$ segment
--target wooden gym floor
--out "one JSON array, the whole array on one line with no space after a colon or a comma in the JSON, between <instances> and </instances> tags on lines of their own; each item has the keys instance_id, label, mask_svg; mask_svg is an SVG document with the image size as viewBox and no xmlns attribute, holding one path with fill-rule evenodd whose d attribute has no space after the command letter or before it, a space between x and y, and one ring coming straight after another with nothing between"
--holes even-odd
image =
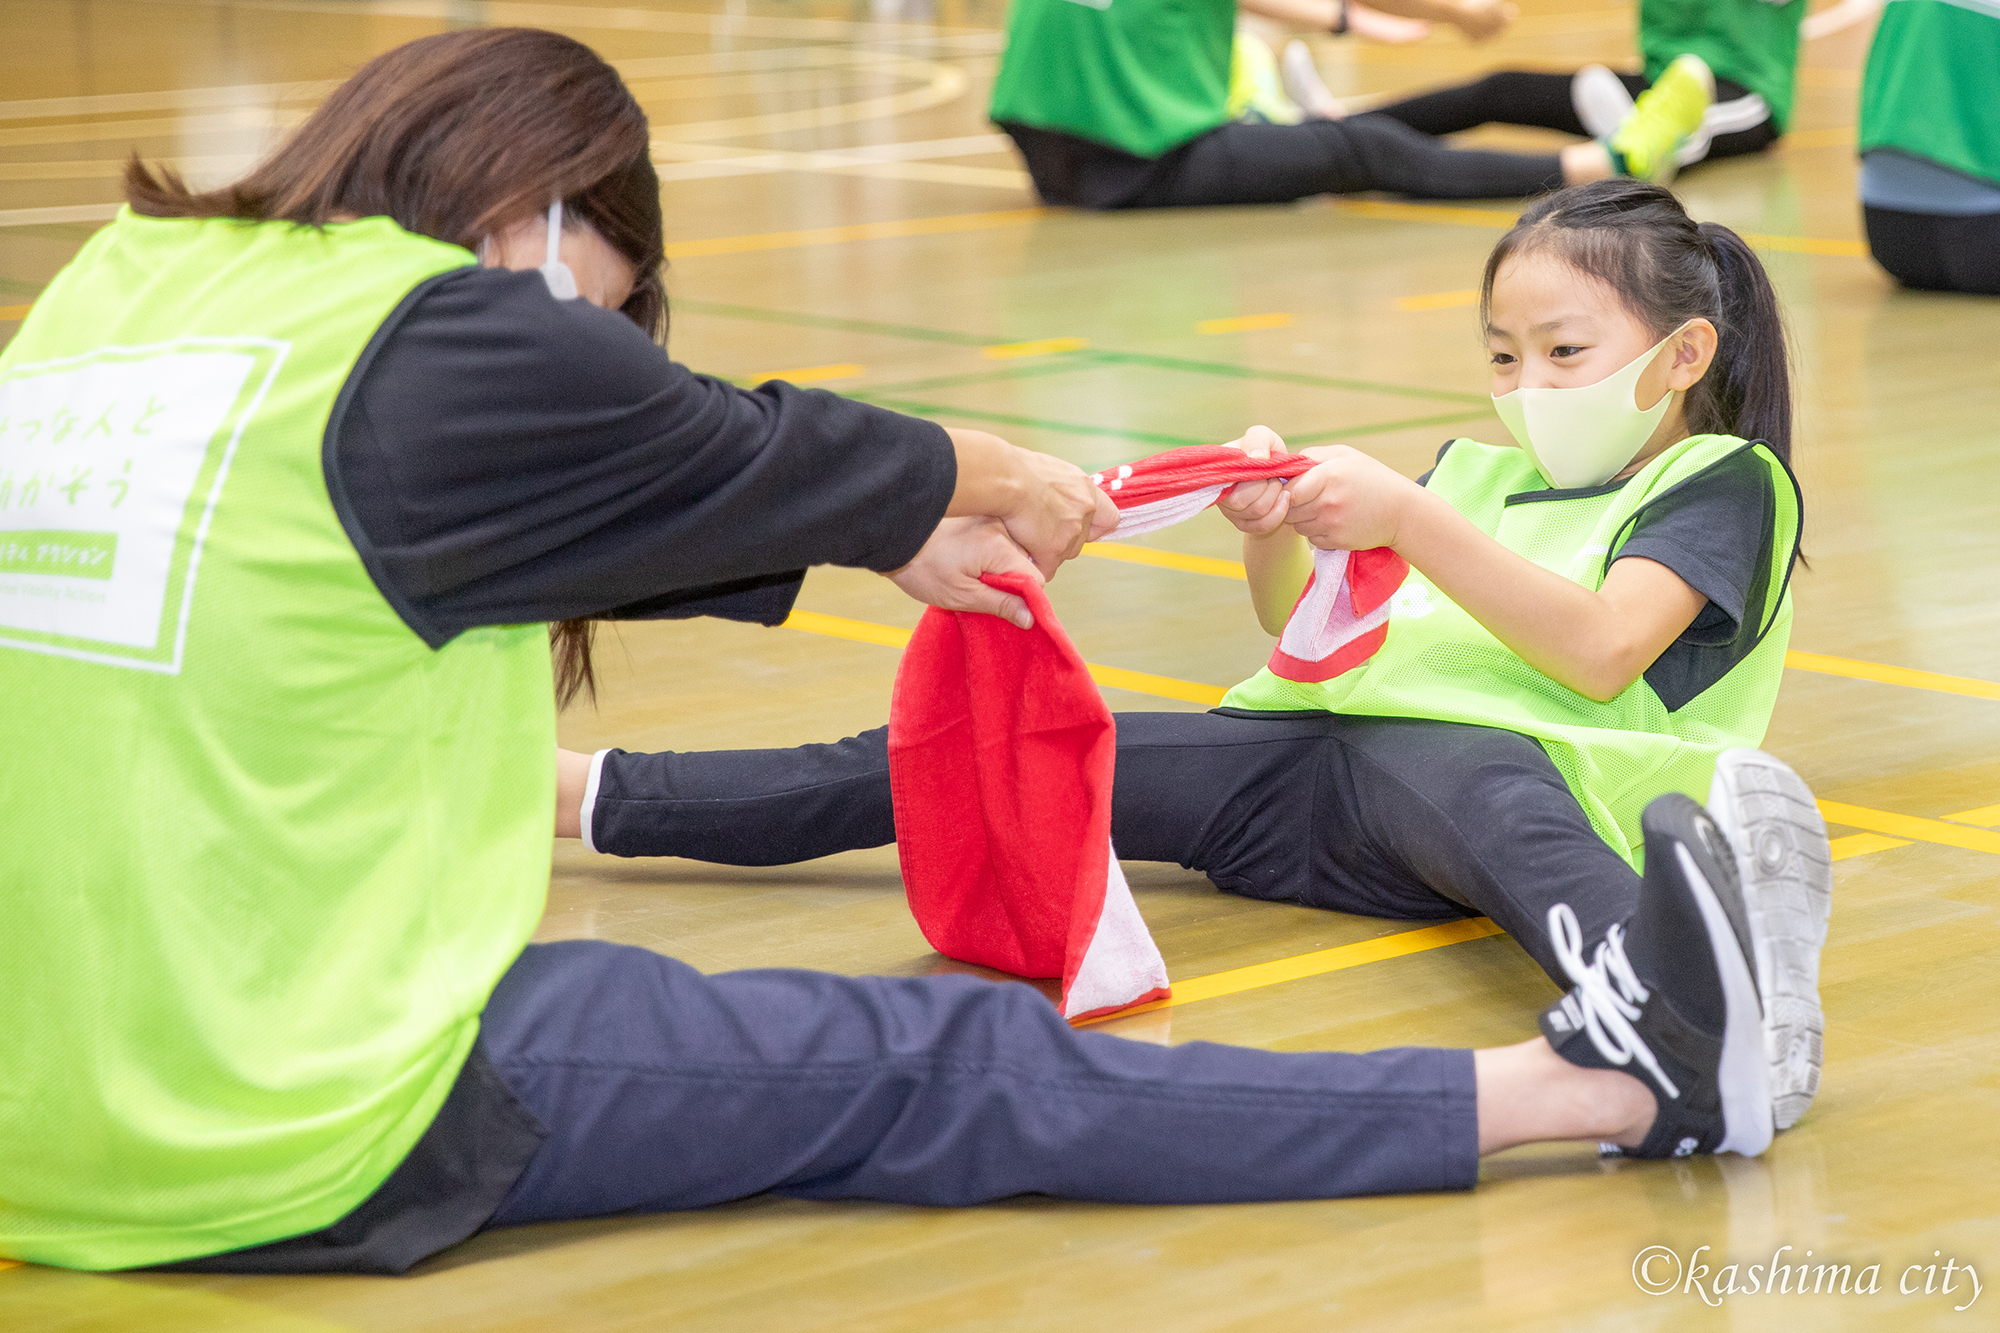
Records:
<instances>
[{"instance_id":1,"label":"wooden gym floor","mask_svg":"<svg viewBox=\"0 0 2000 1333\"><path fill-rule=\"evenodd\" d=\"M1852 135L1867 20L1805 45L1796 129L1774 152L1691 171L1680 184L1695 213L1753 234L1786 299L1797 344L1811 571L1798 578L1794 663L1768 740L1826 799L1841 858L1825 978L1828 1067L1814 1112L1761 1158L1604 1164L1584 1145L1519 1151L1488 1162L1476 1193L1261 1206L1137 1209L1028 1199L963 1212L753 1200L703 1213L536 1227L481 1237L403 1280L80 1275L20 1265L0 1274L0 1327L67 1330L790 1329L1905 1328L2000 1327L2000 1292L1965 1309L1967 1278L1940 1292L1947 1259L2000 1282L2000 1072L2000 683L2000 302L1899 292L1859 245ZM571 32L618 62L653 118L671 242L674 354L701 369L749 382L775 374L1008 437L1094 467L1268 423L1295 444L1346 439L1415 474L1449 434L1506 439L1487 409L1469 288L1514 203L1445 208L1369 200L1117 216L1042 210L982 113L999 45L999 3L624 0L620 5L492 0L0 0L0 340L116 201L119 161L133 146L207 181L226 180L367 56L448 25L533 24ZM1113 1025L1138 1040L1225 1040L1283 1049L1492 1044L1525 1038L1553 988L1510 940L1236 900L1172 866L1127 867L1179 987L1177 1005ZM636 624L606 635L603 700L565 718L569 746L694 749L827 741L883 722L897 647L919 610L873 575L827 569L812 575L790 628ZM558 844L543 938L601 937L665 950L708 970L777 964L905 975L939 969L903 908L892 848L749 872L595 856ZM1268 654L1246 603L1232 530L1212 516L1066 568L1052 597L1117 710L1204 708ZM1632 7L1602 0L1528 0L1512 35L1476 50L1448 33L1407 49L1319 43L1334 91L1358 98L1449 81L1495 66L1630 61ZM1650 1245L1710 1266L1801 1260L1881 1266L1875 1295L1645 1295L1633 1262ZM1478 141L1551 142L1555 136L1489 130Z\"/></svg>"}]
</instances>

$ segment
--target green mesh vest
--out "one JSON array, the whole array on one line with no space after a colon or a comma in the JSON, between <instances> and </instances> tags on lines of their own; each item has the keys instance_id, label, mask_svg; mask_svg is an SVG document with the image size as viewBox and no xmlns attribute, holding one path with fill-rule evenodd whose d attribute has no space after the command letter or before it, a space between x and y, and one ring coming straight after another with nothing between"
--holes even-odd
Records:
<instances>
[{"instance_id":1,"label":"green mesh vest","mask_svg":"<svg viewBox=\"0 0 2000 1333\"><path fill-rule=\"evenodd\" d=\"M434 652L402 623L371 582L330 502L321 463L329 417L359 355L414 286L473 257L375 218L328 228L140 218L124 211L55 278L0 358L0 874L0 1255L90 1269L145 1265L258 1244L327 1226L371 1194L425 1131L467 1056L489 991L529 938L544 903L552 822L554 718L545 627L481 628Z\"/></svg>"},{"instance_id":2,"label":"green mesh vest","mask_svg":"<svg viewBox=\"0 0 2000 1333\"><path fill-rule=\"evenodd\" d=\"M1641 511L1676 485L1745 448L1771 468L1777 500L1771 562L1744 617L1757 616L1762 638L1747 657L1677 710L1669 711L1643 677L1610 702L1600 703L1567 689L1522 660L1414 570L1394 598L1384 645L1367 663L1323 684L1301 684L1264 671L1228 692L1223 706L1263 711L1320 709L1341 714L1422 718L1489 726L1528 735L1541 743L1605 842L1637 867L1641 860L1640 813L1653 797L1676 790L1705 801L1716 758L1724 748L1760 745L1775 702L1792 616L1788 580L1799 533L1798 491L1785 467L1765 446L1726 436L1694 436L1666 450L1621 486L1553 498L1524 451L1455 440L1427 484L1503 546L1586 587L1597 588Z\"/></svg>"},{"instance_id":3,"label":"green mesh vest","mask_svg":"<svg viewBox=\"0 0 2000 1333\"><path fill-rule=\"evenodd\" d=\"M1862 153L1880 147L1897 148L1991 182L2000 182L2000 0L1895 0L1885 6L1869 54L1862 86L1857 146Z\"/></svg>"}]
</instances>

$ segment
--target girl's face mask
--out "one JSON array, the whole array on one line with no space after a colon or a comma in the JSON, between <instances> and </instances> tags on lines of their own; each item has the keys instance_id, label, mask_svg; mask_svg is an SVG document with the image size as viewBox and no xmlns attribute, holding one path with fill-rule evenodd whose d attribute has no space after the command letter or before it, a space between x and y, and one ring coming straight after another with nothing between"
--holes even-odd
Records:
<instances>
[{"instance_id":1,"label":"girl's face mask","mask_svg":"<svg viewBox=\"0 0 2000 1333\"><path fill-rule=\"evenodd\" d=\"M1607 483L1632 460L1669 410L1675 391L1665 392L1653 407L1642 409L1636 405L1637 382L1662 349L1685 328L1685 324L1619 370L1594 384L1567 388L1520 388L1493 398L1494 409L1551 487L1562 489L1587 488Z\"/></svg>"}]
</instances>

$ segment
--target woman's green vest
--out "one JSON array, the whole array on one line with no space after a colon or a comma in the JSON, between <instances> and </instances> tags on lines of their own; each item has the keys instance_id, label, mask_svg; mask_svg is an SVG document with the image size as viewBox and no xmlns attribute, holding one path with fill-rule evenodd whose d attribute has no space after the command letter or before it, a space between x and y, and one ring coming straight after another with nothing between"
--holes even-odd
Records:
<instances>
[{"instance_id":1,"label":"woman's green vest","mask_svg":"<svg viewBox=\"0 0 2000 1333\"><path fill-rule=\"evenodd\" d=\"M475 629L434 652L405 626L371 581L330 500L321 459L331 413L365 348L416 285L473 257L375 218L325 228L138 217L125 211L55 277L0 360L0 1060L0 1255L88 1269L150 1264L253 1245L325 1227L377 1189L426 1129L465 1059L490 990L530 936L544 903L553 813L554 714L544 626Z\"/></svg>"},{"instance_id":2,"label":"woman's green vest","mask_svg":"<svg viewBox=\"0 0 2000 1333\"><path fill-rule=\"evenodd\" d=\"M1610 702L1599 703L1567 689L1522 660L1415 570L1393 599L1386 642L1366 664L1322 684L1292 683L1266 670L1228 692L1223 706L1263 711L1320 709L1341 714L1422 718L1489 726L1527 735L1540 741L1604 841L1636 867L1641 863L1640 813L1653 797L1676 790L1705 801L1716 758L1725 748L1760 745L1777 696L1793 613L1787 580L1797 549L1800 514L1797 488L1785 466L1765 447L1728 436L1694 436L1668 449L1616 488L1551 493L1523 451L1458 440L1446 451L1426 485L1507 548L1586 587L1596 589L1642 511L1678 485L1740 450L1749 450L1770 469L1776 500L1769 568L1757 582L1744 620L1755 617L1762 639L1742 661L1680 708L1670 711L1643 677Z\"/></svg>"}]
</instances>

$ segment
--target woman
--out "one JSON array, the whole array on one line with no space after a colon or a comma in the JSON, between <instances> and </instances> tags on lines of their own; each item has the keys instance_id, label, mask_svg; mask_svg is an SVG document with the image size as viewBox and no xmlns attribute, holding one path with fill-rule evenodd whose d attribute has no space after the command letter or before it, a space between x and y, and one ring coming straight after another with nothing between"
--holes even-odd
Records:
<instances>
[{"instance_id":1,"label":"woman","mask_svg":"<svg viewBox=\"0 0 2000 1333\"><path fill-rule=\"evenodd\" d=\"M807 564L875 567L934 604L1022 614L975 582L980 571L1057 567L1109 515L1075 469L997 442L782 385L745 393L673 366L646 335L663 325L658 201L644 118L609 66L570 39L525 29L439 34L380 56L340 89L270 161L230 188L200 195L133 164L125 212L53 282L0 360L0 460L19 475L0 594L0 903L0 1141L36 1148L0 1154L0 1254L85 1269L177 1264L212 1271L398 1271L488 1225L712 1203L759 1191L958 1204L1027 1191L1146 1201L1290 1198L1472 1185L1478 1153L1546 1137L1758 1151L1759 1090L1727 1058L1753 1008L1733 927L1734 871L1701 845L1692 815L1659 831L1694 854L1708 883L1652 882L1632 929L1629 960L1652 994L1617 1020L1633 1041L1679 1023L1668 1075L1635 1077L1581 1047L1288 1055L1201 1045L1172 1051L1071 1031L1032 990L963 978L891 979L764 971L711 977L649 951L590 942L528 946L546 891L556 690L588 687L586 616L783 616ZM553 678L544 623L567 621Z\"/></svg>"}]
</instances>

